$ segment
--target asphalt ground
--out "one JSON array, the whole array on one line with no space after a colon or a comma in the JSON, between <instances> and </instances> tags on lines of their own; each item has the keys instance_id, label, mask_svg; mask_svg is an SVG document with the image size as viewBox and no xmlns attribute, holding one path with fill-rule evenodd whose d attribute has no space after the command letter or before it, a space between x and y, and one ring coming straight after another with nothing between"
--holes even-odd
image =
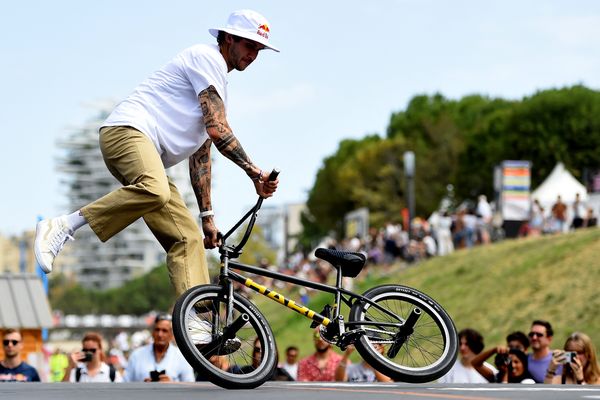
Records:
<instances>
[{"instance_id":1,"label":"asphalt ground","mask_svg":"<svg viewBox=\"0 0 600 400\"><path fill-rule=\"evenodd\" d=\"M50 400L90 400L107 399L146 400L159 399L163 400L196 399L225 400L247 400L251 399L270 400L361 400L366 399L373 400L396 399L466 400L531 399L541 400L552 399L600 399L600 386L491 384L479 385L466 385L428 384L418 385L395 383L389 384L318 383L284 382L270 382L254 390L226 390L208 383L95 383L0 383L0 399L5 400L21 399Z\"/></svg>"}]
</instances>

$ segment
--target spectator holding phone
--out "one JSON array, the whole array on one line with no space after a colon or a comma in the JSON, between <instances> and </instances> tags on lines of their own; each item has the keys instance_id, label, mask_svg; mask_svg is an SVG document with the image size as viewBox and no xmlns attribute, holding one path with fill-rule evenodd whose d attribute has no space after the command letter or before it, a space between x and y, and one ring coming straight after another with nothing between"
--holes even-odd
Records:
<instances>
[{"instance_id":1,"label":"spectator holding phone","mask_svg":"<svg viewBox=\"0 0 600 400\"><path fill-rule=\"evenodd\" d=\"M600 367L596 355L596 350L590 338L586 334L579 332L575 332L565 341L564 350L555 350L552 354L552 359L549 364L544 383L563 384L577 384L581 385L590 384L600 384ZM556 376L556 369L562 366L562 374Z\"/></svg>"},{"instance_id":2,"label":"spectator holding phone","mask_svg":"<svg viewBox=\"0 0 600 400\"><path fill-rule=\"evenodd\" d=\"M195 378L193 369L187 362L178 348L172 343L173 339L172 320L170 314L159 314L155 320L152 333L153 343L140 347L132 352L128 361L125 376L125 380L131 382L169 382L173 381L186 382L194 382Z\"/></svg>"},{"instance_id":3,"label":"spectator holding phone","mask_svg":"<svg viewBox=\"0 0 600 400\"><path fill-rule=\"evenodd\" d=\"M68 366L64 376L63 381L68 382L122 382L123 379L120 373L104 362L105 358L102 343L103 340L101 334L94 332L87 332L82 340L82 347L81 351L76 351L70 354Z\"/></svg>"}]
</instances>

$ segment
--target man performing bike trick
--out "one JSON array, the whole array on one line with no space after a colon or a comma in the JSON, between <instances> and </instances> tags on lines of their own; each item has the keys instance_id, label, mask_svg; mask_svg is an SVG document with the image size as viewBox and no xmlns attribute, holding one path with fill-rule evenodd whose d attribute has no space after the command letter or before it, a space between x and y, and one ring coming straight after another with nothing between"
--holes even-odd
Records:
<instances>
[{"instance_id":1,"label":"man performing bike trick","mask_svg":"<svg viewBox=\"0 0 600 400\"><path fill-rule=\"evenodd\" d=\"M271 197L277 188L278 180L268 181L268 173L253 164L234 135L226 119L227 89L227 73L233 70L244 71L256 58L261 49L280 51L269 43L270 25L262 15L252 10L241 10L232 13L225 28L208 30L217 40L217 45L196 45L184 50L166 65L138 86L130 96L116 106L100 129L99 142L104 160L111 174L121 182L123 186L71 214L41 221L37 224L34 248L37 261L46 273L51 273L54 259L65 244L81 226L88 224L103 243L141 217L167 252L167 266L177 297L193 286L210 283L204 249L220 245L211 204L211 163L210 150L213 142L219 151L245 171L252 180L258 196ZM191 182L199 205L204 235L204 247L198 226L173 183L167 177L165 169L182 161L188 158Z\"/></svg>"}]
</instances>

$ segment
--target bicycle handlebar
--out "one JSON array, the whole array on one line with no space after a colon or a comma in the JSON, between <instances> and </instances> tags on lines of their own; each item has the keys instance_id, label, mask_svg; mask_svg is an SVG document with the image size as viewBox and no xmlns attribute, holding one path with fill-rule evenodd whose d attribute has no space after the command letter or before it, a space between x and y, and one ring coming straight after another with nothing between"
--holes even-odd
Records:
<instances>
[{"instance_id":1,"label":"bicycle handlebar","mask_svg":"<svg viewBox=\"0 0 600 400\"><path fill-rule=\"evenodd\" d=\"M221 237L222 243L219 249L220 254L223 256L225 252L230 253L230 256L234 258L240 254L242 249L248 240L255 223L259 209L260 209L265 198L260 195L256 203L226 234ZM249 218L250 216L251 218L245 231L241 241L236 246L226 246L226 239L242 225L245 220ZM268 176L267 181L272 181L276 180L280 172L279 169L274 168Z\"/></svg>"}]
</instances>

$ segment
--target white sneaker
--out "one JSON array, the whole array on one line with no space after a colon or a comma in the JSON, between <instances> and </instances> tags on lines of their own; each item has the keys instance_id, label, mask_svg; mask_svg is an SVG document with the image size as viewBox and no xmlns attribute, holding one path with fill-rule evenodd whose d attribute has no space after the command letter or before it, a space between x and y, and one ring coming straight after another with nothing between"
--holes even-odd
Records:
<instances>
[{"instance_id":1,"label":"white sneaker","mask_svg":"<svg viewBox=\"0 0 600 400\"><path fill-rule=\"evenodd\" d=\"M49 273L52 271L53 261L68 240L73 240L72 233L68 228L65 221L62 217L57 217L40 221L36 227L36 235L34 245L34 251L37 262L45 273Z\"/></svg>"},{"instance_id":2,"label":"white sneaker","mask_svg":"<svg viewBox=\"0 0 600 400\"><path fill-rule=\"evenodd\" d=\"M191 310L188 314L188 324L187 322L188 335L191 339L194 345L201 345L209 343L212 341L212 325L210 322L200 319L194 311L195 310Z\"/></svg>"}]
</instances>

